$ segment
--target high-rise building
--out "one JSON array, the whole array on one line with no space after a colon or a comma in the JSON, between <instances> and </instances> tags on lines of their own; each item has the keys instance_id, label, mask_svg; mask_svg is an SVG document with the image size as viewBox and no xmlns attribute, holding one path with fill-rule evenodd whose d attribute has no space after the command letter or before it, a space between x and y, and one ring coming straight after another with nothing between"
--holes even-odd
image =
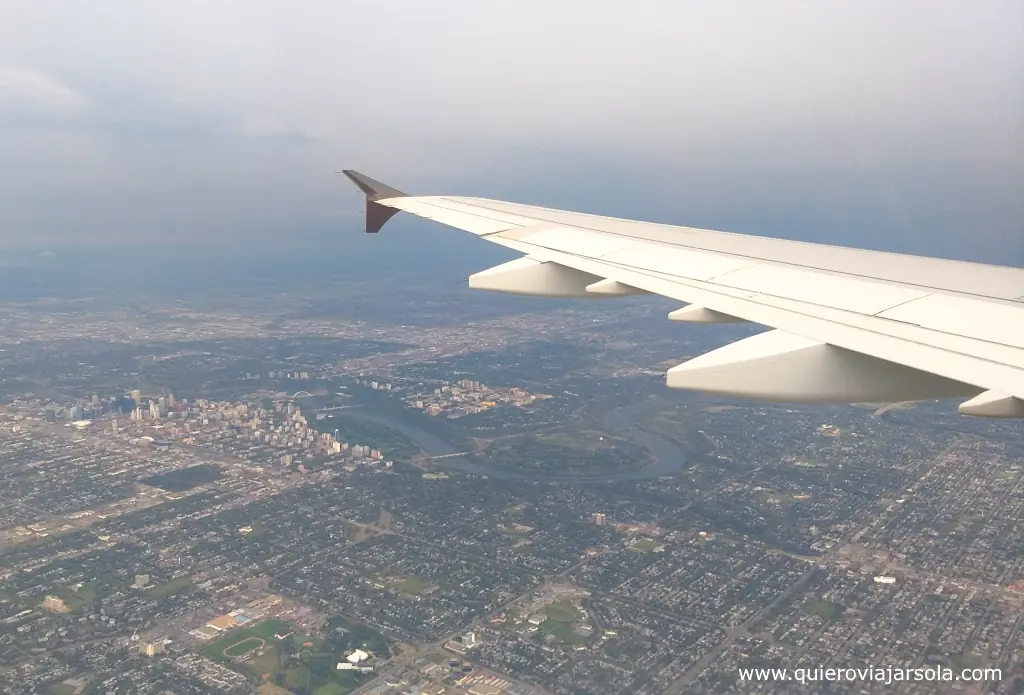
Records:
<instances>
[{"instance_id":1,"label":"high-rise building","mask_svg":"<svg viewBox=\"0 0 1024 695\"><path fill-rule=\"evenodd\" d=\"M598 512L593 514L593 520L596 525L602 525L602 526L607 524L607 518L605 513Z\"/></svg>"},{"instance_id":2,"label":"high-rise building","mask_svg":"<svg viewBox=\"0 0 1024 695\"><path fill-rule=\"evenodd\" d=\"M131 397L134 402L136 407L141 407L141 390L133 390L131 393Z\"/></svg>"},{"instance_id":3,"label":"high-rise building","mask_svg":"<svg viewBox=\"0 0 1024 695\"><path fill-rule=\"evenodd\" d=\"M161 640L156 642L148 642L140 645L140 653L148 657L155 656L164 652L165 648L164 644Z\"/></svg>"}]
</instances>

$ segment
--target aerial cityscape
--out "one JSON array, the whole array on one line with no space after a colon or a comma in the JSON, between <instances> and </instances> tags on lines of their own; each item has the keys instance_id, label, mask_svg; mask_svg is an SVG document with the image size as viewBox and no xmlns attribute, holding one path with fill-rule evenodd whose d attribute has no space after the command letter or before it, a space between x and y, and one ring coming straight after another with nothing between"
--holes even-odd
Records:
<instances>
[{"instance_id":1,"label":"aerial cityscape","mask_svg":"<svg viewBox=\"0 0 1024 695\"><path fill-rule=\"evenodd\" d=\"M1021 0L714 1L242 0L0 2L0 695L1024 695L1024 38Z\"/></svg>"},{"instance_id":2,"label":"aerial cityscape","mask_svg":"<svg viewBox=\"0 0 1024 695\"><path fill-rule=\"evenodd\" d=\"M687 328L663 320L667 302L649 298L545 305L450 287L421 293L429 299L375 295L376 314L353 319L371 298L357 279L343 275L304 304L286 291L257 296L194 292L173 300L141 294L129 309L95 298L6 301L0 307L0 676L10 693L187 693L620 695L674 693L893 692L883 681L784 681L741 676L741 669L886 667L976 669L977 681L955 683L957 692L1020 693L1024 683L1024 437L1017 423L959 417L946 403L886 406L798 406L731 401L664 389L664 365L756 330L748 327ZM903 684L902 693L948 692L950 682L927 680Z\"/></svg>"}]
</instances>

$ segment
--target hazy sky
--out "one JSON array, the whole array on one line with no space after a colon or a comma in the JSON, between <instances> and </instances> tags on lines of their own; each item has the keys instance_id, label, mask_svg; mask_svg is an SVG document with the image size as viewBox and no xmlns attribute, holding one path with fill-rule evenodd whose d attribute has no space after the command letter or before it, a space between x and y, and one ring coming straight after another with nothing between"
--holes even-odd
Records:
<instances>
[{"instance_id":1,"label":"hazy sky","mask_svg":"<svg viewBox=\"0 0 1024 695\"><path fill-rule=\"evenodd\" d=\"M192 244L301 243L335 227L342 234L358 222L359 196L332 171L354 167L410 192L479 195L706 227L1024 264L1024 5L1017 0L853 0L822 2L695 0L376 0L237 1L36 0L0 3L0 245L129 240Z\"/></svg>"}]
</instances>

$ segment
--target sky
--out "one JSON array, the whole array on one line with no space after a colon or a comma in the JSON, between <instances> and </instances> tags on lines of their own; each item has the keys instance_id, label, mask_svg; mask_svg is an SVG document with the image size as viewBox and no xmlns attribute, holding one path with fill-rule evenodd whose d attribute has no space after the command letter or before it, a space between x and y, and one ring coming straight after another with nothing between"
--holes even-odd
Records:
<instances>
[{"instance_id":1,"label":"sky","mask_svg":"<svg viewBox=\"0 0 1024 695\"><path fill-rule=\"evenodd\" d=\"M429 238L462 254L458 233L397 219L379 241L355 240L361 197L335 170L352 167L410 193L474 195L685 225L1024 266L1024 5L1016 0L839 0L832 2L777 0L560 0L309 0L35 1L0 3L0 248L125 243L204 249L379 244L383 250Z\"/></svg>"}]
</instances>

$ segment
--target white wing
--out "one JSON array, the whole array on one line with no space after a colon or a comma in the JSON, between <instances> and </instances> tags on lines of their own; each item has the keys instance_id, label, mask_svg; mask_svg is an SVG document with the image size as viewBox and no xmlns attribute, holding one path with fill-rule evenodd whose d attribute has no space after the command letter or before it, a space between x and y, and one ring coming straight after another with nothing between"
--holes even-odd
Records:
<instances>
[{"instance_id":1,"label":"white wing","mask_svg":"<svg viewBox=\"0 0 1024 695\"><path fill-rule=\"evenodd\" d=\"M355 172L345 172L367 195L367 232L377 232L392 215L401 210L479 235L485 239L524 253L524 257L471 276L470 287L535 296L594 298L653 292L689 305L668 315L670 319L701 323L748 321L775 328L688 361L668 371L668 386L766 400L835 403L907 401L962 396L961 413L994 417L1024 417L1024 269L943 260L632 221L478 198L409 196Z\"/></svg>"}]
</instances>

